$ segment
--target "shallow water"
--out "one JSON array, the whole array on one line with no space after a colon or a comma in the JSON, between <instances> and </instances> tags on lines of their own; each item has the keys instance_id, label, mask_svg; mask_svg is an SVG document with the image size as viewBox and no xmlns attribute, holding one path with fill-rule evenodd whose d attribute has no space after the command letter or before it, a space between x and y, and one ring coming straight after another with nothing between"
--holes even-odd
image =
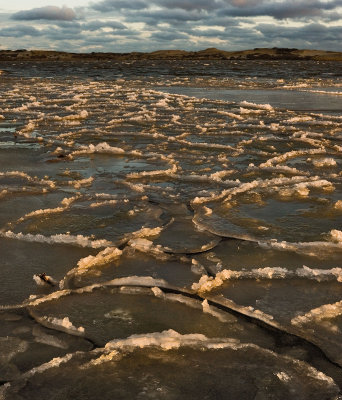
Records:
<instances>
[{"instance_id":1,"label":"shallow water","mask_svg":"<svg viewBox=\"0 0 342 400\"><path fill-rule=\"evenodd\" d=\"M79 399L96 397L129 399L178 398L231 398L337 399L342 387L342 305L341 298L342 266L342 72L338 63L298 62L223 61L155 62L148 67L142 63L27 64L7 63L0 65L1 98L0 103L0 274L2 285L0 297L0 367L1 395L4 399L53 398ZM46 283L38 275L44 272L50 277Z\"/></svg>"},{"instance_id":2,"label":"shallow water","mask_svg":"<svg viewBox=\"0 0 342 400\"><path fill-rule=\"evenodd\" d=\"M339 113L342 108L342 91L337 88L334 90L330 88L325 88L325 90L316 90L313 88L304 88L301 90L296 90L292 88L288 90L274 88L274 89L218 89L186 87L181 87L174 86L167 88L159 88L164 92L178 94L194 97L203 98L214 100L221 100L229 102L244 102L247 98L249 102L261 104L269 104L274 107L279 108L286 108L287 110L309 112Z\"/></svg>"}]
</instances>

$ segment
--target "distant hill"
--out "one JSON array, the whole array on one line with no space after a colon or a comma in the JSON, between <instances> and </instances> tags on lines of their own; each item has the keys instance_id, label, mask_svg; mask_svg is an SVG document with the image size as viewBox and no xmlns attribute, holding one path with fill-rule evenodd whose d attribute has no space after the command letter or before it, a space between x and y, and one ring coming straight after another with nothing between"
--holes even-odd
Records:
<instances>
[{"instance_id":1,"label":"distant hill","mask_svg":"<svg viewBox=\"0 0 342 400\"><path fill-rule=\"evenodd\" d=\"M39 60L43 61L56 60L64 61L91 60L106 60L111 59L120 61L129 60L142 60L146 59L161 60L173 60L171 59L184 60L188 59L199 60L203 59L210 60L218 59L225 60L252 60L256 59L263 60L308 60L331 61L342 61L342 52L338 52L318 50L301 50L293 48L278 48L256 48L252 50L234 51L225 51L214 48L210 48L196 52L180 50L161 50L148 53L137 52L127 53L73 53L39 50L27 50L23 49L17 50L4 50L0 51L0 61L19 60Z\"/></svg>"}]
</instances>

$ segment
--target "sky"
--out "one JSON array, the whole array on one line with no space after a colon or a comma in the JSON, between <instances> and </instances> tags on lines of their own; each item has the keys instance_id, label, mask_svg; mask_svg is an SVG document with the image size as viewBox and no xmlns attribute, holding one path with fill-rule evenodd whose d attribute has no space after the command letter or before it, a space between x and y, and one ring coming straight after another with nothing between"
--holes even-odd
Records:
<instances>
[{"instance_id":1,"label":"sky","mask_svg":"<svg viewBox=\"0 0 342 400\"><path fill-rule=\"evenodd\" d=\"M152 0L70 0L66 1L54 0L0 0L0 49L39 49L78 52L112 52L153 51L163 49L199 50L214 47L224 50L241 50L259 47L280 47L342 51L342 0Z\"/></svg>"}]
</instances>

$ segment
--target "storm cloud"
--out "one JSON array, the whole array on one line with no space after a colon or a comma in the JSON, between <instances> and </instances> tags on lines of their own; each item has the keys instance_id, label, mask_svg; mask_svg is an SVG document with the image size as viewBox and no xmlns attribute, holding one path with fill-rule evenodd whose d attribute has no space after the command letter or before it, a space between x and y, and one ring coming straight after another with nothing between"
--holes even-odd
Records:
<instances>
[{"instance_id":1,"label":"storm cloud","mask_svg":"<svg viewBox=\"0 0 342 400\"><path fill-rule=\"evenodd\" d=\"M135 51L148 51L177 48L187 50L199 50L208 47L216 47L226 50L240 50L253 47L293 47L342 51L342 0L160 0L90 0L85 7L74 9L67 7L49 6L20 11L14 14L0 14L0 33L3 48L8 43L12 46L34 48L45 47L46 43L60 50L85 51L89 50L122 52Z\"/></svg>"},{"instance_id":2,"label":"storm cloud","mask_svg":"<svg viewBox=\"0 0 342 400\"><path fill-rule=\"evenodd\" d=\"M19 25L21 26L12 27L8 27L1 29L0 30L0 37L9 37L20 38L24 36L29 36L33 37L40 36L40 31L34 28L34 27L23 25Z\"/></svg>"},{"instance_id":3,"label":"storm cloud","mask_svg":"<svg viewBox=\"0 0 342 400\"><path fill-rule=\"evenodd\" d=\"M20 11L12 15L11 18L14 20L22 21L45 20L55 20L70 21L76 19L76 14L73 9L69 8L65 6L61 7L51 6L45 6L47 7L35 8L30 10L26 10Z\"/></svg>"},{"instance_id":4,"label":"storm cloud","mask_svg":"<svg viewBox=\"0 0 342 400\"><path fill-rule=\"evenodd\" d=\"M148 3L143 0L133 0L129 1L123 0L102 0L102 1L95 3L91 3L89 7L97 11L106 13L107 12L115 11L125 9L139 10L144 9L148 7Z\"/></svg>"},{"instance_id":5,"label":"storm cloud","mask_svg":"<svg viewBox=\"0 0 342 400\"><path fill-rule=\"evenodd\" d=\"M315 1L304 1L288 0L280 3L270 2L264 3L257 7L255 5L243 7L228 7L220 11L225 15L236 17L245 17L266 16L273 17L276 19L296 19L306 17L323 17L327 11L333 10L342 5L342 0L336 0L331 2Z\"/></svg>"}]
</instances>

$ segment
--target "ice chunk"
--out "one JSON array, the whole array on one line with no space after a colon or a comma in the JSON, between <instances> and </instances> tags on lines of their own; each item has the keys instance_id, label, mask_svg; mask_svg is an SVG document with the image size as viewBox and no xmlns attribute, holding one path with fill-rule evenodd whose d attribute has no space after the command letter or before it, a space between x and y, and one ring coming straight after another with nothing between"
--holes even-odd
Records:
<instances>
[{"instance_id":1,"label":"ice chunk","mask_svg":"<svg viewBox=\"0 0 342 400\"><path fill-rule=\"evenodd\" d=\"M337 165L336 160L332 158L322 158L320 159L314 159L312 160L312 164L316 167L333 167Z\"/></svg>"},{"instance_id":2,"label":"ice chunk","mask_svg":"<svg viewBox=\"0 0 342 400\"><path fill-rule=\"evenodd\" d=\"M330 237L333 242L337 243L342 245L342 231L335 229L334 229L330 231Z\"/></svg>"},{"instance_id":3,"label":"ice chunk","mask_svg":"<svg viewBox=\"0 0 342 400\"><path fill-rule=\"evenodd\" d=\"M50 326L58 327L62 330L66 332L70 332L74 334L84 335L85 331L84 327L81 326L77 328L72 323L69 319L69 317L65 317L62 319L51 317L42 317L43 320L47 322Z\"/></svg>"},{"instance_id":4,"label":"ice chunk","mask_svg":"<svg viewBox=\"0 0 342 400\"><path fill-rule=\"evenodd\" d=\"M165 350L176 349L183 345L187 345L196 344L202 341L206 341L206 336L201 334L194 334L182 335L175 331L170 329L171 330L164 331L160 333L156 333L136 335L132 335L128 338L124 340L114 340L106 344L105 349L111 351L115 349L120 349L134 347L144 348L145 347L156 346L160 347Z\"/></svg>"},{"instance_id":5,"label":"ice chunk","mask_svg":"<svg viewBox=\"0 0 342 400\"><path fill-rule=\"evenodd\" d=\"M47 236L40 234L35 235L33 234L15 233L11 231L0 231L0 236L3 237L31 242L36 242L52 244L59 243L74 245L84 247L98 248L105 247L112 245L112 243L104 239L97 240L93 240L87 236L79 235L62 234Z\"/></svg>"}]
</instances>

